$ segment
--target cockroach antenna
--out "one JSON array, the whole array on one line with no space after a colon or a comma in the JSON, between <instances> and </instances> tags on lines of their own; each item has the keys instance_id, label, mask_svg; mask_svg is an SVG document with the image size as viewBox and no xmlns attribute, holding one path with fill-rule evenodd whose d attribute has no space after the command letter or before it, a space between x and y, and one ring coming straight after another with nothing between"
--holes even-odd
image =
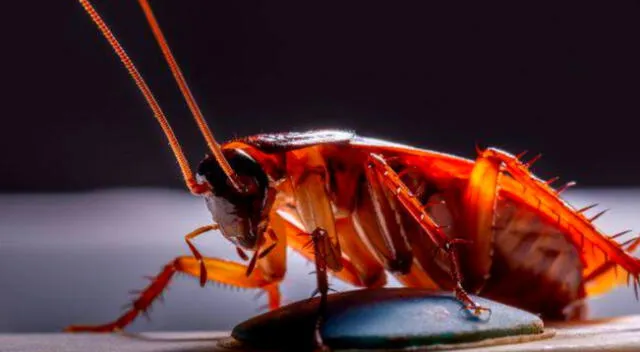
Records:
<instances>
[{"instance_id":1,"label":"cockroach antenna","mask_svg":"<svg viewBox=\"0 0 640 352\"><path fill-rule=\"evenodd\" d=\"M137 0L141 6L158 44L176 81L199 128L209 148L234 187L237 191L244 191L244 188L234 171L223 154L220 146L215 139L207 123L188 86L180 68L175 59L155 17L147 0Z\"/></svg>"},{"instance_id":2,"label":"cockroach antenna","mask_svg":"<svg viewBox=\"0 0 640 352\"><path fill-rule=\"evenodd\" d=\"M178 163L187 187L194 194L201 194L208 191L209 187L198 184L176 137L165 115L147 84L130 58L101 17L88 0L78 0L115 52L140 90L165 134ZM228 178L233 187L240 192L245 191L236 174L224 156L221 148L215 139L202 114L174 58L155 18L147 1L139 0L141 6L149 24L176 81L210 150Z\"/></svg>"}]
</instances>

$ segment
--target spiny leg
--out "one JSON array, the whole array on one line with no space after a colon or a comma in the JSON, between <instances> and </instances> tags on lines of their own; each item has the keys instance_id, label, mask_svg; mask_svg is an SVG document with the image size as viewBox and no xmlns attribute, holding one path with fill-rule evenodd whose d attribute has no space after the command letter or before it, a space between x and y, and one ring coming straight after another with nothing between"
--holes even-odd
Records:
<instances>
[{"instance_id":1,"label":"spiny leg","mask_svg":"<svg viewBox=\"0 0 640 352\"><path fill-rule=\"evenodd\" d=\"M200 262L201 269L200 274L200 284L203 288L207 280L207 273L206 268L204 264L203 257L192 242L194 238L206 232L213 230L216 230L220 227L216 224L213 224L200 227L189 233L185 237L185 241L190 249L195 258Z\"/></svg>"},{"instance_id":2,"label":"spiny leg","mask_svg":"<svg viewBox=\"0 0 640 352\"><path fill-rule=\"evenodd\" d=\"M329 289L327 269L327 258L331 250L331 241L326 231L321 228L316 228L310 235L311 237L310 244L313 244L313 248L315 255L315 266L317 283L317 287L313 295L320 294L320 301L318 309L318 314L314 330L314 343L318 351L327 351L331 350L325 344L321 333L322 325L326 319L328 293Z\"/></svg>"},{"instance_id":3,"label":"spiny leg","mask_svg":"<svg viewBox=\"0 0 640 352\"><path fill-rule=\"evenodd\" d=\"M180 272L198 278L201 272L200 267L201 263L196 257L178 257L166 265L163 269L139 295L137 299L133 301L130 309L113 322L101 325L77 325L66 327L65 332L112 332L121 330L134 321L140 314L144 314L152 304L161 294L168 285L175 273ZM212 258L203 258L203 262L207 270L207 280L243 288L261 288L268 293L270 302L278 306L280 299L278 282L271 282L258 267L250 277L246 276L246 266L235 262Z\"/></svg>"},{"instance_id":4,"label":"spiny leg","mask_svg":"<svg viewBox=\"0 0 640 352\"><path fill-rule=\"evenodd\" d=\"M472 300L462 286L462 276L460 272L457 255L456 245L465 243L466 241L458 239L449 239L442 229L425 211L425 205L421 204L392 168L386 162L381 156L374 154L370 154L367 163L367 167L374 170L383 182L383 184L393 192L400 202L409 213L420 225L427 233L436 245L448 254L451 265L451 276L455 283L454 290L455 295L464 305L470 312L477 316L481 315L484 310L490 313L489 309L481 306Z\"/></svg>"},{"instance_id":5,"label":"spiny leg","mask_svg":"<svg viewBox=\"0 0 640 352\"><path fill-rule=\"evenodd\" d=\"M468 242L453 240L445 245L445 250L448 255L451 265L451 275L455 282L454 292L457 299L464 303L465 308L471 312L476 316L480 316L483 311L489 312L491 315L491 309L481 306L472 300L462 285L462 277L459 265L459 261L457 255L457 251L453 247L458 244L468 244Z\"/></svg>"},{"instance_id":6,"label":"spiny leg","mask_svg":"<svg viewBox=\"0 0 640 352\"><path fill-rule=\"evenodd\" d=\"M383 287L386 283L386 276L384 270L380 264L374 261L370 254L365 252L364 254L351 250L351 245L350 241L357 236L353 228L348 219L336 219L336 226L338 233L345 245L341 245L345 255L341 256L341 265L342 269L339 271L330 271L330 274L336 278L357 287L365 287L369 288L378 287ZM314 261L315 255L314 250L307 247L307 241L298 234L306 232L295 210L283 205L277 209L274 216L271 217L272 226L279 226L279 232L286 234L287 242L288 247L292 249L310 261ZM354 253L362 256L355 259L362 260L360 263L352 261Z\"/></svg>"},{"instance_id":7,"label":"spiny leg","mask_svg":"<svg viewBox=\"0 0 640 352\"><path fill-rule=\"evenodd\" d=\"M317 150L306 150L302 153L293 152L287 158L287 172L290 176L292 188L292 193L299 218L305 229L305 232L310 233L319 227L326 231L331 243L326 259L328 268L334 271L342 270L341 260L342 254L335 223L335 219L331 197L327 190L330 188L328 182L328 173L324 158Z\"/></svg>"},{"instance_id":8,"label":"spiny leg","mask_svg":"<svg viewBox=\"0 0 640 352\"><path fill-rule=\"evenodd\" d=\"M369 251L386 270L396 277L404 286L436 289L444 287L453 287L450 271L450 266L441 260L449 261L446 255L438 255L434 254L439 247L429 236L415 219L405 210L395 194L394 190L389 189L376 171L372 168L365 168L365 178L360 178L359 190L356 196L355 207L351 220L355 228L357 237L361 237ZM401 180L414 180L416 168L410 166L397 173ZM411 183L420 198L426 194L430 181ZM433 209L434 201L427 200L429 209Z\"/></svg>"},{"instance_id":9,"label":"spiny leg","mask_svg":"<svg viewBox=\"0 0 640 352\"><path fill-rule=\"evenodd\" d=\"M365 177L359 185L352 220L356 224L371 250L388 271L394 273L409 274L414 264L414 252L408 233L412 231L419 231L413 219L400 216L398 211L402 206L392 190L388 189L379 175L375 170L367 168L364 173Z\"/></svg>"}]
</instances>

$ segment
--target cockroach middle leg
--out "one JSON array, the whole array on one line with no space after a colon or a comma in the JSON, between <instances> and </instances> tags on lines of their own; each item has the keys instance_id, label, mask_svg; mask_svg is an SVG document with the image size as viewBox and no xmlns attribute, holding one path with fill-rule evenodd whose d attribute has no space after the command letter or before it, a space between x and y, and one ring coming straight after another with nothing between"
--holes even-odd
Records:
<instances>
[{"instance_id":1,"label":"cockroach middle leg","mask_svg":"<svg viewBox=\"0 0 640 352\"><path fill-rule=\"evenodd\" d=\"M306 232L309 233L319 228L324 229L331 244L327 249L331 251L326 253L325 260L328 268L334 271L340 271L342 267L341 262L342 252L336 228L335 218L331 201L331 197L328 192L327 177L327 171L324 159L318 151L309 151L305 154L287 159L287 171L292 175L290 176L297 212Z\"/></svg>"},{"instance_id":2,"label":"cockroach middle leg","mask_svg":"<svg viewBox=\"0 0 640 352\"><path fill-rule=\"evenodd\" d=\"M310 244L313 244L313 248L315 255L315 271L317 282L317 287L312 296L320 294L320 302L318 308L318 314L314 330L314 342L317 351L327 351L331 350L325 344L321 333L322 325L326 319L328 293L329 289L327 269L327 258L332 249L330 248L332 245L329 237L327 231L321 228L316 228L311 234Z\"/></svg>"},{"instance_id":3,"label":"cockroach middle leg","mask_svg":"<svg viewBox=\"0 0 640 352\"><path fill-rule=\"evenodd\" d=\"M451 276L454 282L454 291L456 298L462 302L465 308L475 316L479 316L484 312L491 312L488 308L483 307L474 302L462 286L462 276L460 272L456 246L468 243L463 239L450 239L443 230L426 212L423 205L418 200L400 178L396 172L391 168L381 156L375 154L371 154L368 159L367 164L368 169L372 170L389 190L395 195L402 205L409 213L420 225L430 237L440 250L445 251L448 255L451 267Z\"/></svg>"},{"instance_id":4,"label":"cockroach middle leg","mask_svg":"<svg viewBox=\"0 0 640 352\"><path fill-rule=\"evenodd\" d=\"M353 243L347 240L342 248L347 257L341 255L341 270L337 271L331 271L332 276L344 282L357 287L375 288L382 287L386 284L386 276L382 265L374 261L374 257L367 252L362 253L352 250ZM306 230L300 221L297 213L286 207L280 207L275 213L271 220L271 226L277 226L280 233L288 234L286 237L288 247L292 249L310 261L315 261L315 254L313 250L309 250L309 241L298 235L302 233L306 235ZM336 227L342 239L346 238L351 239L357 236L350 221L346 219L338 219L336 222ZM350 259L355 258L362 260L361 262L355 262ZM369 266L363 265L363 263L370 264Z\"/></svg>"},{"instance_id":5,"label":"cockroach middle leg","mask_svg":"<svg viewBox=\"0 0 640 352\"><path fill-rule=\"evenodd\" d=\"M160 296L176 273L183 273L198 278L201 273L201 262L205 266L207 274L206 280L242 288L259 288L265 290L269 296L270 307L278 307L280 300L278 282L273 282L258 266L253 272L251 276L246 276L247 266L235 262L212 258L204 258L200 260L194 257L186 257L182 256L175 259L167 264L157 276L153 278L150 284L140 292L137 298L132 303L130 308L116 320L107 324L91 326L83 325L69 326L64 330L68 332L109 332L120 331L130 324L141 314L145 314L155 300Z\"/></svg>"}]
</instances>

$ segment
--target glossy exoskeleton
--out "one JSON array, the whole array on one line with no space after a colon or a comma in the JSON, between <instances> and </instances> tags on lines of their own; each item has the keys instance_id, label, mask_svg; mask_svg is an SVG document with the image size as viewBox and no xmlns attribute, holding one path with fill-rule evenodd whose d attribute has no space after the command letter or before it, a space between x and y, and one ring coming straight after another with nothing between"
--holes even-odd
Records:
<instances>
[{"instance_id":1,"label":"glossy exoskeleton","mask_svg":"<svg viewBox=\"0 0 640 352\"><path fill-rule=\"evenodd\" d=\"M204 197L214 222L188 233L185 239L193 254L171 260L133 303L132 308L114 322L97 326L71 326L69 331L112 331L122 329L149 308L177 271L198 277L202 286L207 281L266 291L270 308L280 306L279 285L286 276L286 248L292 248L317 264L318 291L326 297L326 272L357 287L384 287L388 272L405 286L451 290L471 313L481 315L485 309L469 299L468 291L554 319L581 318L584 313L582 302L586 296L604 292L631 277L636 288L640 271L640 261L630 254L640 243L636 237L621 243L614 239L628 232L608 237L591 223L603 213L588 218L585 214L591 207L576 209L561 199L560 194L566 187L555 189L532 174L529 169L534 160L524 164L520 157L497 149L479 150L475 160L359 136L347 131L328 130L255 135L218 145L201 116L146 1L139 0L159 43L212 152L200 165L196 177L192 174L160 108L131 62L99 16L86 0L79 0L114 48L147 99L169 140L191 192ZM237 247L237 252L248 264L202 256L192 243L194 237L216 228Z\"/></svg>"}]
</instances>

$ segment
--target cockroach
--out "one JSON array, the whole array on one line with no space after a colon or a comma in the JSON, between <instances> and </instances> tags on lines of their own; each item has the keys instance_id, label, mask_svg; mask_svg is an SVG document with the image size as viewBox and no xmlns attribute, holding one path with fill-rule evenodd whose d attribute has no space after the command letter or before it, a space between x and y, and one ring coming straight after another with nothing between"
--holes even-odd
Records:
<instances>
[{"instance_id":1,"label":"cockroach","mask_svg":"<svg viewBox=\"0 0 640 352\"><path fill-rule=\"evenodd\" d=\"M115 51L144 96L168 139L187 187L192 194L203 197L214 221L187 234L184 239L193 256L180 256L169 262L133 302L131 308L115 321L102 325L68 327L68 331L110 332L123 329L148 308L167 286L176 272L198 277L201 285L212 281L243 288L261 289L267 293L270 309L280 306L279 286L286 274L286 248L290 247L317 264L318 293L326 300L328 273L357 287L374 288L385 286L388 272L405 286L450 290L470 313L480 316L488 312L469 297L469 292L536 313L547 319L572 319L584 317L584 299L630 280L636 290L639 284L640 260L630 255L640 244L639 237L617 242L627 231L607 237L592 222L605 212L589 217L584 214L594 206L576 209L559 196L571 183L557 189L534 175L529 169L537 157L523 163L523 155L513 155L495 148L477 149L478 157L472 160L434 151L358 136L351 132L326 130L253 135L218 145L206 123L165 40L147 0L139 0L146 18L211 152L200 164L194 175L166 118L147 85L124 50L88 0L78 0ZM194 245L194 238L216 229L233 244L246 264L203 256Z\"/></svg>"}]
</instances>

